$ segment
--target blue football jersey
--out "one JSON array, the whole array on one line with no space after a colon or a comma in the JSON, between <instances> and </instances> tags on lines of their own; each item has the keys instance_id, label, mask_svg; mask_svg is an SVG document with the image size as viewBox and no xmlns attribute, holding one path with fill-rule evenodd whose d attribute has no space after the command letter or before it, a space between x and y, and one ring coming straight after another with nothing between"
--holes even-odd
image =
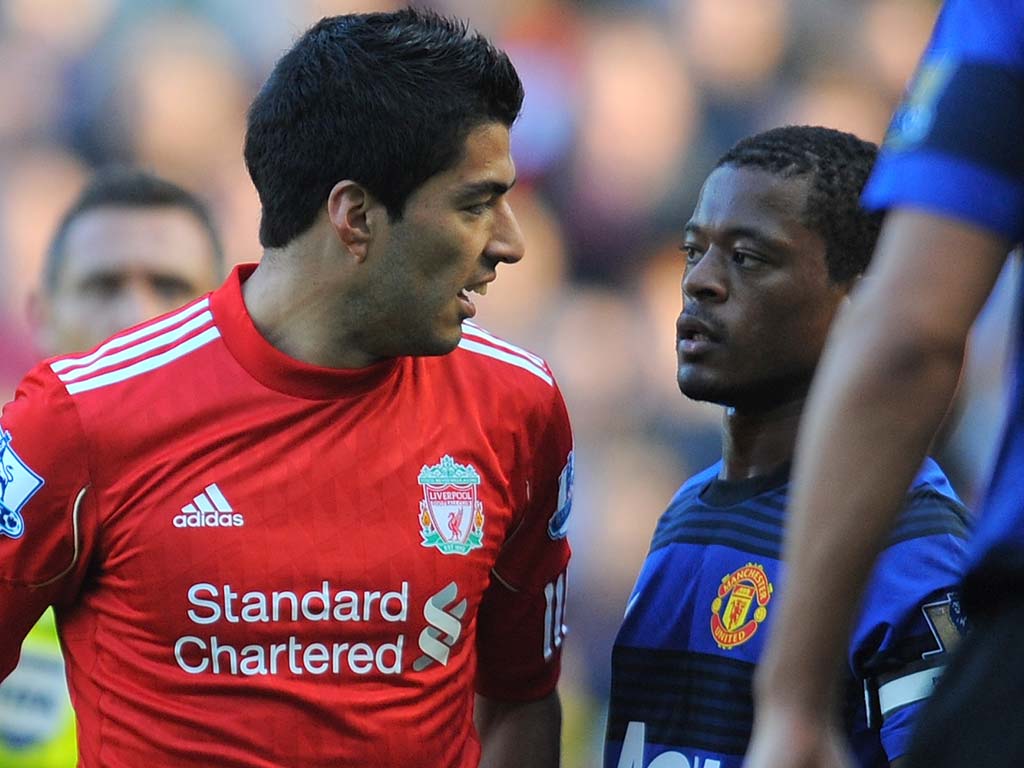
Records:
<instances>
[{"instance_id":1,"label":"blue football jersey","mask_svg":"<svg viewBox=\"0 0 1024 768\"><path fill-rule=\"evenodd\" d=\"M915 78L889 129L878 163L864 193L865 204L876 209L906 204L965 220L1016 242L1024 238L1024 0L950 0L944 8ZM968 558L969 582L986 589L1001 581L1001 573L1024 571L1024 450L1024 359L1019 341L1015 353L1008 418L996 466L982 507ZM1024 328L1024 317L1018 317L1018 328ZM1023 294L1016 305L1024 309Z\"/></svg>"},{"instance_id":2,"label":"blue football jersey","mask_svg":"<svg viewBox=\"0 0 1024 768\"><path fill-rule=\"evenodd\" d=\"M656 527L650 550L631 595L613 651L611 689L604 768L739 768L749 740L753 721L752 676L770 630L785 575L780 555L789 483L787 466L771 476L728 482L717 479L720 462L690 479L676 494ZM860 766L884 765L904 752L915 710L930 691L963 624L957 590L962 571L968 515L938 466L929 459L913 484L897 526L875 569L846 659L846 723ZM828 604L804 607L806 622L828 621Z\"/></svg>"}]
</instances>

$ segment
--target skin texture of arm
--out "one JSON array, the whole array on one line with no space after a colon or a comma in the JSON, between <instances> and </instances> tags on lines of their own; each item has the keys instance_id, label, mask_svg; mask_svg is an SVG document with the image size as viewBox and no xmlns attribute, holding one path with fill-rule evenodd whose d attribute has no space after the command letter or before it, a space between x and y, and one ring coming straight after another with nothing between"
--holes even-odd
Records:
<instances>
[{"instance_id":1,"label":"skin texture of arm","mask_svg":"<svg viewBox=\"0 0 1024 768\"><path fill-rule=\"evenodd\" d=\"M480 768L519 768L526 766L533 768L557 768L559 764L561 721L561 705L557 692L553 692L545 698L530 702L507 702L477 695L474 720L482 743L482 754Z\"/></svg>"},{"instance_id":2,"label":"skin texture of arm","mask_svg":"<svg viewBox=\"0 0 1024 768\"><path fill-rule=\"evenodd\" d=\"M895 209L888 217L868 276L833 329L801 423L785 549L788 584L765 658L755 681L756 724L745 768L842 766L849 764L835 710L837 675L869 571L955 392L968 331L996 280L1009 246L1003 239L965 223L910 209ZM808 606L813 606L814 621L806 621Z\"/></svg>"}]
</instances>

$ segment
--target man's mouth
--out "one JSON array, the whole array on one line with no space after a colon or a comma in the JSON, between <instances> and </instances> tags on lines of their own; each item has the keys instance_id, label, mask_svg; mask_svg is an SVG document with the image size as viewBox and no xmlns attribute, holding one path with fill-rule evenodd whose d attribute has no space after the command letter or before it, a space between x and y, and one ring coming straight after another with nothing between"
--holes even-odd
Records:
<instances>
[{"instance_id":1,"label":"man's mouth","mask_svg":"<svg viewBox=\"0 0 1024 768\"><path fill-rule=\"evenodd\" d=\"M471 293L481 295L486 295L489 281L482 281L482 282L470 285L465 287L458 292L457 297L462 304L467 317L471 318L475 316L476 312L476 307L469 295Z\"/></svg>"},{"instance_id":2,"label":"man's mouth","mask_svg":"<svg viewBox=\"0 0 1024 768\"><path fill-rule=\"evenodd\" d=\"M720 337L716 335L714 330L705 322L692 316L682 315L677 322L677 352L681 355L691 356L706 353L720 341Z\"/></svg>"}]
</instances>

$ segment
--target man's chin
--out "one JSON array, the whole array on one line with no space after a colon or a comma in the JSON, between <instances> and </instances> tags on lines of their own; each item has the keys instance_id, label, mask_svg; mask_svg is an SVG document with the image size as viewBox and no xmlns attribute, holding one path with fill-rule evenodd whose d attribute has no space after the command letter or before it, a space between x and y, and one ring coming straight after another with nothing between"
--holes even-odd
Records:
<instances>
[{"instance_id":1,"label":"man's chin","mask_svg":"<svg viewBox=\"0 0 1024 768\"><path fill-rule=\"evenodd\" d=\"M705 378L689 375L681 371L677 376L677 382L680 392L687 398L695 401L726 405L729 398L728 393L720 386Z\"/></svg>"}]
</instances>

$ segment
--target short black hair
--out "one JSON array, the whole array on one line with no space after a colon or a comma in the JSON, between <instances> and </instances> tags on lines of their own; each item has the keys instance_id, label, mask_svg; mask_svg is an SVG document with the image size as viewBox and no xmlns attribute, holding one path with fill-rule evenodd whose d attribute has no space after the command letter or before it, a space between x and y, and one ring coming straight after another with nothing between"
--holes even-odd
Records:
<instances>
[{"instance_id":1,"label":"short black hair","mask_svg":"<svg viewBox=\"0 0 1024 768\"><path fill-rule=\"evenodd\" d=\"M868 212L860 205L860 197L878 154L877 145L846 132L819 126L785 126L765 131L739 141L718 162L715 166L751 167L788 177L809 175L811 179L802 221L805 225L822 236L826 243L826 259L830 280L835 283L846 283L863 273L869 265L881 227L882 214Z\"/></svg>"},{"instance_id":2,"label":"short black hair","mask_svg":"<svg viewBox=\"0 0 1024 768\"><path fill-rule=\"evenodd\" d=\"M384 204L391 220L401 218L408 196L430 177L455 165L462 155L465 138L472 129L490 121L512 126L523 102L523 85L508 56L463 22L421 9L408 8L390 13L354 14L322 18L279 60L249 109L244 157L262 205L259 239L264 248L282 247L312 225L336 183L346 178L358 182Z\"/></svg>"},{"instance_id":3,"label":"short black hair","mask_svg":"<svg viewBox=\"0 0 1024 768\"><path fill-rule=\"evenodd\" d=\"M207 207L197 196L180 186L143 169L129 166L107 166L96 171L67 211L62 216L45 257L43 269L43 289L51 294L56 289L65 259L64 247L68 232L73 222L86 212L102 208L180 208L192 214L209 237L216 275L224 275L225 259L220 237Z\"/></svg>"}]
</instances>

